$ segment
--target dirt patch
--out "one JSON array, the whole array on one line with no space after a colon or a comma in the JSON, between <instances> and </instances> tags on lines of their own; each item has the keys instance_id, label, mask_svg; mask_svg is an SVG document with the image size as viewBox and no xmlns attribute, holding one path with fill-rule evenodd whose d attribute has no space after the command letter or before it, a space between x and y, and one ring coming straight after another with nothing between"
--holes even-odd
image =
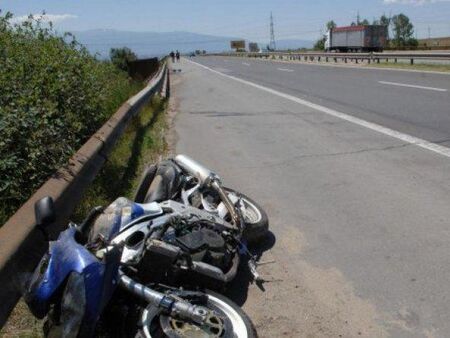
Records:
<instances>
[{"instance_id":1,"label":"dirt patch","mask_svg":"<svg viewBox=\"0 0 450 338\"><path fill-rule=\"evenodd\" d=\"M270 282L264 283L264 291L259 290L255 285L251 285L248 291L247 299L243 307L252 319L260 337L383 337L388 336L386 329L378 323L378 319L386 319L386 315L379 313L376 308L370 301L358 297L353 287L339 270L332 268L326 269L314 266L302 258L302 252L307 245L306 239L301 231L294 227L287 227L277 238L276 245L272 249L265 252L261 258L262 262L275 262L259 266L259 273Z\"/></svg>"}]
</instances>

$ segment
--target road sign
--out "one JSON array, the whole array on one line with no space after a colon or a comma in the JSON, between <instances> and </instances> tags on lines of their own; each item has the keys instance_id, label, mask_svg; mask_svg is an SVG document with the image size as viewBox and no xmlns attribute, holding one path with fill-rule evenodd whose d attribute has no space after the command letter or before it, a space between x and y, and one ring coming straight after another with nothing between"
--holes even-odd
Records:
<instances>
[{"instance_id":1,"label":"road sign","mask_svg":"<svg viewBox=\"0 0 450 338\"><path fill-rule=\"evenodd\" d=\"M246 45L245 40L234 40L236 41L231 41L231 49L233 49L240 50L245 49Z\"/></svg>"},{"instance_id":2,"label":"road sign","mask_svg":"<svg viewBox=\"0 0 450 338\"><path fill-rule=\"evenodd\" d=\"M255 53L255 52L259 52L260 48L259 50L259 47L257 43L250 42L249 45L249 51Z\"/></svg>"}]
</instances>

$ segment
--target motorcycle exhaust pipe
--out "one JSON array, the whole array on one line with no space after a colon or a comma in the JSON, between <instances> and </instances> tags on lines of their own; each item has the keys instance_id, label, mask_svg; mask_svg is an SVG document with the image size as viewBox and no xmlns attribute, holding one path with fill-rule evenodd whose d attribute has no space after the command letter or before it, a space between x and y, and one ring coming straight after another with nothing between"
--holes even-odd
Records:
<instances>
[{"instance_id":1,"label":"motorcycle exhaust pipe","mask_svg":"<svg viewBox=\"0 0 450 338\"><path fill-rule=\"evenodd\" d=\"M227 283L233 280L236 275L239 264L239 256L235 255L233 259L232 266L227 273L223 273L221 269L206 263L202 262L194 262L190 268L191 270L203 275L214 279L224 283Z\"/></svg>"},{"instance_id":2,"label":"motorcycle exhaust pipe","mask_svg":"<svg viewBox=\"0 0 450 338\"><path fill-rule=\"evenodd\" d=\"M227 192L223 188L219 176L210 170L194 160L189 157L185 155L179 155L175 156L174 160L180 167L191 175L197 178L199 182L202 187L209 186L213 189L219 194L220 198L225 205L231 216L233 220L235 226L239 229L243 228L242 220L235 207L231 200L229 198Z\"/></svg>"},{"instance_id":3,"label":"motorcycle exhaust pipe","mask_svg":"<svg viewBox=\"0 0 450 338\"><path fill-rule=\"evenodd\" d=\"M174 160L180 167L191 175L198 179L201 186L209 185L213 180L219 180L218 176L210 170L186 155L180 155L175 156Z\"/></svg>"}]
</instances>

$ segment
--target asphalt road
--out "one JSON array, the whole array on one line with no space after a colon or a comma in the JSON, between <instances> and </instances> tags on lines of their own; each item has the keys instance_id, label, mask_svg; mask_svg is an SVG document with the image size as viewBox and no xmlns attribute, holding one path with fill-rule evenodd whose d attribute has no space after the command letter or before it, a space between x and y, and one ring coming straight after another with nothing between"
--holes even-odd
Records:
<instances>
[{"instance_id":1,"label":"asphalt road","mask_svg":"<svg viewBox=\"0 0 450 338\"><path fill-rule=\"evenodd\" d=\"M439 142L444 142L450 139L450 74L446 75L385 70L361 69L290 63L227 57L205 57L194 60L228 74L272 88L353 115L430 141ZM402 85L411 85L425 88L406 87Z\"/></svg>"},{"instance_id":2,"label":"asphalt road","mask_svg":"<svg viewBox=\"0 0 450 338\"><path fill-rule=\"evenodd\" d=\"M449 337L450 333L450 159L445 153L422 148L400 139L336 116L314 106L291 100L295 96L402 133L432 141L441 141L450 137L450 92L383 84L379 81L450 90L450 76L443 75L300 65L208 57L194 59L220 72L276 90L278 94L226 77L185 60L172 68L182 69L172 77L173 91L172 108L175 112L176 152L190 155L218 172L228 186L238 189L260 201L268 212L274 237L262 244L262 261L276 261L262 266L259 271L271 282L264 284L265 292L249 284L244 272L229 293L251 316L261 337Z\"/></svg>"}]
</instances>

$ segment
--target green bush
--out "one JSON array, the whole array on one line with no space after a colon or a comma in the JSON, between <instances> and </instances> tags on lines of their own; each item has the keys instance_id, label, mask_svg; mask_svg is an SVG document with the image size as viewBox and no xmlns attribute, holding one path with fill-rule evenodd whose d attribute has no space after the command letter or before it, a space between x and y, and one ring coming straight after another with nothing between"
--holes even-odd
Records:
<instances>
[{"instance_id":1,"label":"green bush","mask_svg":"<svg viewBox=\"0 0 450 338\"><path fill-rule=\"evenodd\" d=\"M97 60L69 34L58 36L51 25L32 19L20 24L10 24L11 14L0 14L0 184L0 225L4 223L11 214L51 175L99 128L132 93L136 92L140 85L132 82L125 72L119 70L110 63Z\"/></svg>"},{"instance_id":2,"label":"green bush","mask_svg":"<svg viewBox=\"0 0 450 338\"><path fill-rule=\"evenodd\" d=\"M137 60L137 55L128 48L126 47L122 47L124 48L111 48L110 53L110 59L113 64L120 69L126 71L128 71L128 66L129 62Z\"/></svg>"}]
</instances>

